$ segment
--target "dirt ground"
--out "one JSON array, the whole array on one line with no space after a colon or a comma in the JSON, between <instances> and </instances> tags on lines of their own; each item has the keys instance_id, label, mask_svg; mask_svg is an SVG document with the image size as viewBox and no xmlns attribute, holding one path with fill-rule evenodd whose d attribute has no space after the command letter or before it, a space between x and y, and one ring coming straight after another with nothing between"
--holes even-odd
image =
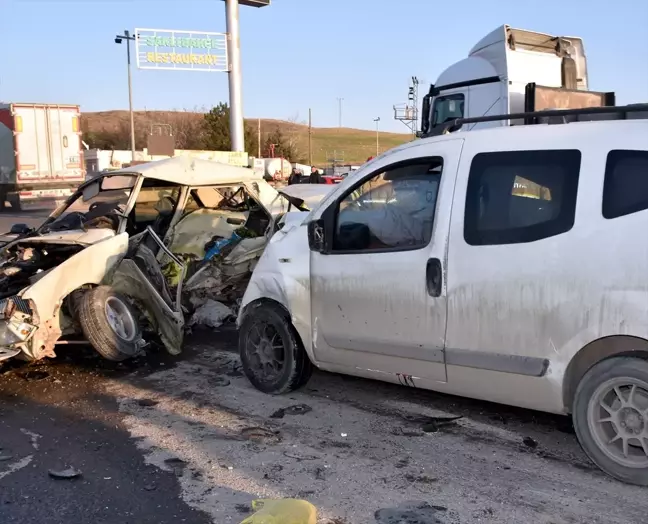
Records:
<instances>
[{"instance_id":1,"label":"dirt ground","mask_svg":"<svg viewBox=\"0 0 648 524\"><path fill-rule=\"evenodd\" d=\"M140 373L105 379L105 392L118 400L123 423L148 464L177 475L182 499L194 509L209 515L214 523L239 523L247 514L254 498L297 497L314 503L321 523L365 524L430 523L453 524L479 522L553 524L578 523L646 523L648 500L645 489L629 486L607 478L591 464L579 448L569 419L370 381L317 372L306 388L288 396L267 396L253 389L241 372L232 334L195 345L192 357L145 376Z\"/></svg>"}]
</instances>

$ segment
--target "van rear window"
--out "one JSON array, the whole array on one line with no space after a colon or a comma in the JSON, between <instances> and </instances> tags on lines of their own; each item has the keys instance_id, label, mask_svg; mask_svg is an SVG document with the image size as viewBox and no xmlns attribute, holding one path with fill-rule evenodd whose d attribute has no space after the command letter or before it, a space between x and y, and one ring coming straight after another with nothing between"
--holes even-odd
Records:
<instances>
[{"instance_id":1,"label":"van rear window","mask_svg":"<svg viewBox=\"0 0 648 524\"><path fill-rule=\"evenodd\" d=\"M613 219L648 209L648 151L632 150L613 150L608 153L606 165L602 206L602 214L607 219Z\"/></svg>"},{"instance_id":2,"label":"van rear window","mask_svg":"<svg viewBox=\"0 0 648 524\"><path fill-rule=\"evenodd\" d=\"M472 160L467 189L464 228L464 238L469 245L498 245L531 242L561 234L570 230L574 224L581 153L577 150L535 150L527 151L493 152L477 154Z\"/></svg>"}]
</instances>

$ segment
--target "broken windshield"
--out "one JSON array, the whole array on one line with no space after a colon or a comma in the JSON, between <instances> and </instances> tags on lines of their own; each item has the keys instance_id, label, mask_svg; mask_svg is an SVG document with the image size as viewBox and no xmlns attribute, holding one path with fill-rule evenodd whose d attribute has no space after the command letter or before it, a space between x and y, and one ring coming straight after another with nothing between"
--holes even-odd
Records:
<instances>
[{"instance_id":1,"label":"broken windshield","mask_svg":"<svg viewBox=\"0 0 648 524\"><path fill-rule=\"evenodd\" d=\"M114 175L99 178L91 183L83 186L64 204L52 213L42 228L42 232L78 229L90 227L103 227L116 229L120 219L123 215L137 178L133 175Z\"/></svg>"}]
</instances>

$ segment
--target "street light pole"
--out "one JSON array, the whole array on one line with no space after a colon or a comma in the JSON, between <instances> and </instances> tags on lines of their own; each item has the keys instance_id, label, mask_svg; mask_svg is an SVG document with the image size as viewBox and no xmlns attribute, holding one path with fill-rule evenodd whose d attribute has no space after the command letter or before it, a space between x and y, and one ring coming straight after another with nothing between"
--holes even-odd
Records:
<instances>
[{"instance_id":1,"label":"street light pole","mask_svg":"<svg viewBox=\"0 0 648 524\"><path fill-rule=\"evenodd\" d=\"M376 156L379 156L379 127L380 117L378 117L374 119L374 121L376 124Z\"/></svg>"},{"instance_id":2,"label":"street light pole","mask_svg":"<svg viewBox=\"0 0 648 524\"><path fill-rule=\"evenodd\" d=\"M342 126L342 103L344 99L345 98L337 98L338 102L339 110L339 126L337 127L341 128Z\"/></svg>"},{"instance_id":3,"label":"street light pole","mask_svg":"<svg viewBox=\"0 0 648 524\"><path fill-rule=\"evenodd\" d=\"M136 153L135 137L134 116L132 98L132 89L131 66L130 43L135 40L136 37L131 35L129 31L125 30L123 35L116 35L114 43L121 44L123 40L126 40L127 56L128 78L129 111L130 115L130 129L131 149L132 157L131 161L135 161L135 151Z\"/></svg>"}]
</instances>

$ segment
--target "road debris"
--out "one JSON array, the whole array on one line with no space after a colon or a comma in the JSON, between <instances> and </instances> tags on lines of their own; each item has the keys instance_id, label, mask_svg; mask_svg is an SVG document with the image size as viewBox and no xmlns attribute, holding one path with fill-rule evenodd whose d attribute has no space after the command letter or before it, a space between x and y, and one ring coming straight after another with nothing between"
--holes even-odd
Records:
<instances>
[{"instance_id":1,"label":"road debris","mask_svg":"<svg viewBox=\"0 0 648 524\"><path fill-rule=\"evenodd\" d=\"M241 430L241 435L245 438L254 442L261 443L277 443L281 440L280 431L274 431L261 427L246 427Z\"/></svg>"},{"instance_id":2,"label":"road debris","mask_svg":"<svg viewBox=\"0 0 648 524\"><path fill-rule=\"evenodd\" d=\"M266 499L262 500L253 500L252 507L256 512L252 515L240 523L243 524L268 524L272 523L283 524L316 524L317 518L317 509L310 503L304 500L294 499L289 499L271 500Z\"/></svg>"},{"instance_id":3,"label":"road debris","mask_svg":"<svg viewBox=\"0 0 648 524\"><path fill-rule=\"evenodd\" d=\"M13 455L9 454L0 453L0 462L3 462L11 460L13 457Z\"/></svg>"},{"instance_id":4,"label":"road debris","mask_svg":"<svg viewBox=\"0 0 648 524\"><path fill-rule=\"evenodd\" d=\"M40 381L45 379L50 376L49 372L45 371L35 370L30 370L22 373L18 373L18 376L28 381Z\"/></svg>"},{"instance_id":5,"label":"road debris","mask_svg":"<svg viewBox=\"0 0 648 524\"><path fill-rule=\"evenodd\" d=\"M181 477L183 476L187 463L183 460L176 457L164 459L164 463L172 469L176 476Z\"/></svg>"},{"instance_id":6,"label":"road debris","mask_svg":"<svg viewBox=\"0 0 648 524\"><path fill-rule=\"evenodd\" d=\"M78 478L83 474L78 470L72 467L69 467L63 470L47 470L50 477L61 480L65 480Z\"/></svg>"},{"instance_id":7,"label":"road debris","mask_svg":"<svg viewBox=\"0 0 648 524\"><path fill-rule=\"evenodd\" d=\"M407 502L397 507L381 509L375 512L374 516L377 523L382 524L445 524L451 522L446 519L447 509L445 506L435 506L425 502Z\"/></svg>"},{"instance_id":8,"label":"road debris","mask_svg":"<svg viewBox=\"0 0 648 524\"><path fill-rule=\"evenodd\" d=\"M523 438L523 444L528 447L532 449L536 449L538 446L538 442L532 438L527 436Z\"/></svg>"},{"instance_id":9,"label":"road debris","mask_svg":"<svg viewBox=\"0 0 648 524\"><path fill-rule=\"evenodd\" d=\"M30 441L31 445L35 450L39 450L39 445L38 441L41 437L41 435L37 433L31 431L21 427L20 431L25 435L30 437Z\"/></svg>"},{"instance_id":10,"label":"road debris","mask_svg":"<svg viewBox=\"0 0 648 524\"><path fill-rule=\"evenodd\" d=\"M285 408L281 408L276 411L270 415L270 418L278 419L282 419L286 415L302 415L308 413L312 411L311 407L305 404L297 404Z\"/></svg>"},{"instance_id":11,"label":"road debris","mask_svg":"<svg viewBox=\"0 0 648 524\"><path fill-rule=\"evenodd\" d=\"M427 417L423 423L421 427L422 431L426 433L433 433L439 431L440 428L453 424L457 421L463 418L463 416L456 416L454 417Z\"/></svg>"},{"instance_id":12,"label":"road debris","mask_svg":"<svg viewBox=\"0 0 648 524\"><path fill-rule=\"evenodd\" d=\"M155 400L147 398L143 398L145 399L139 399L137 403L138 403L139 406L146 407L151 407L155 406L160 402Z\"/></svg>"},{"instance_id":13,"label":"road debris","mask_svg":"<svg viewBox=\"0 0 648 524\"><path fill-rule=\"evenodd\" d=\"M190 326L199 325L214 328L218 328L229 318L234 316L234 312L229 307L222 303L208 298L205 303L198 307L195 311L189 323Z\"/></svg>"}]
</instances>

